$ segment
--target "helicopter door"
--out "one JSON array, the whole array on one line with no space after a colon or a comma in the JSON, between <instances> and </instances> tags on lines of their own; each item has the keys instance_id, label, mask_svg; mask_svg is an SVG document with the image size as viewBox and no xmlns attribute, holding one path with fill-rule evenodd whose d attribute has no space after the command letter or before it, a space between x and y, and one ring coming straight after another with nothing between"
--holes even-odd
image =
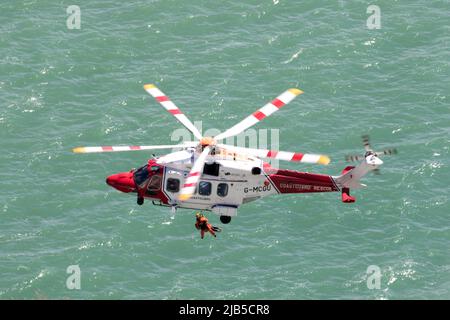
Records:
<instances>
[{"instance_id":1,"label":"helicopter door","mask_svg":"<svg viewBox=\"0 0 450 320\"><path fill-rule=\"evenodd\" d=\"M152 176L151 176L147 185L146 191L146 195L151 196L157 195L157 194L161 189L161 187L162 177L160 173L156 173Z\"/></svg>"}]
</instances>

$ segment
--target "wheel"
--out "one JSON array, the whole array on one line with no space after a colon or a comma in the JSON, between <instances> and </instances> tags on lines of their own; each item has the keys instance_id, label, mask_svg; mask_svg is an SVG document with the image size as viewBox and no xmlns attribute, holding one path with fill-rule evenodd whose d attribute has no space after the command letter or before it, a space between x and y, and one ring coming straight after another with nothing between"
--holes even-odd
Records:
<instances>
[{"instance_id":1,"label":"wheel","mask_svg":"<svg viewBox=\"0 0 450 320\"><path fill-rule=\"evenodd\" d=\"M142 197L138 197L137 200L137 204L139 205L143 205L144 201L144 198Z\"/></svg>"},{"instance_id":2,"label":"wheel","mask_svg":"<svg viewBox=\"0 0 450 320\"><path fill-rule=\"evenodd\" d=\"M224 215L220 216L220 220L223 224L227 224L230 223L231 219L231 217L229 216L222 216Z\"/></svg>"}]
</instances>

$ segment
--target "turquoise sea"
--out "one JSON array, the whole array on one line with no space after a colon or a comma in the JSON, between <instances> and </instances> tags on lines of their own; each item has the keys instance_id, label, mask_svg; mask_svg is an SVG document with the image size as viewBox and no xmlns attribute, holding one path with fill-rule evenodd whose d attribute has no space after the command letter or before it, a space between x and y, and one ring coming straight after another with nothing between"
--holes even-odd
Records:
<instances>
[{"instance_id":1,"label":"turquoise sea","mask_svg":"<svg viewBox=\"0 0 450 320\"><path fill-rule=\"evenodd\" d=\"M450 151L450 2L417 0L332 1L256 0L249 1L111 0L0 0L0 299L450 299ZM203 130L229 128L288 88L298 87L306 92L274 115L257 125L255 129L279 129L279 150L325 153L333 160L327 167L283 162L280 167L336 175L346 166L345 154L362 153L361 134L370 134L375 149L397 147L398 155L384 158L381 175L370 174L363 179L368 188L352 192L358 198L355 204L342 204L339 193L277 196L246 204L218 237L201 240L194 226L193 210L180 210L173 219L168 209L151 205L137 206L135 197L117 192L105 184L105 176L143 165L152 152L96 154L72 154L71 149L77 146L170 144L173 131L182 127L141 88L146 83L155 83L194 121L202 121ZM81 272L80 289L67 288L67 267L76 265ZM81 11L80 29L67 28L68 6L77 5ZM380 10L380 29L368 29L368 7L375 4ZM369 265L379 267L380 285L372 289L367 286ZM211 223L221 225L217 216L209 215Z\"/></svg>"}]
</instances>

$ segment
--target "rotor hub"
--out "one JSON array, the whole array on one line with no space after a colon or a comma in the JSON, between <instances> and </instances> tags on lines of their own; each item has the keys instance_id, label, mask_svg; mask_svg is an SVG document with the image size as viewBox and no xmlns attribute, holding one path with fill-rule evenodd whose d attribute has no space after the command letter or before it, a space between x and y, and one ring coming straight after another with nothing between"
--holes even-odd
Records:
<instances>
[{"instance_id":1,"label":"rotor hub","mask_svg":"<svg viewBox=\"0 0 450 320\"><path fill-rule=\"evenodd\" d=\"M217 142L213 139L215 138L209 137L203 137L200 141L201 146L204 147L208 146L212 146L216 145Z\"/></svg>"}]
</instances>

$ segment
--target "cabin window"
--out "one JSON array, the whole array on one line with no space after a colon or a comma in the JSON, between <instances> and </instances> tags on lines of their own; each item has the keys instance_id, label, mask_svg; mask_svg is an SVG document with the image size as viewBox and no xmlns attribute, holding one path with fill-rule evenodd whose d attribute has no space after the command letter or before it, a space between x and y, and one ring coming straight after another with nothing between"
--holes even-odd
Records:
<instances>
[{"instance_id":1,"label":"cabin window","mask_svg":"<svg viewBox=\"0 0 450 320\"><path fill-rule=\"evenodd\" d=\"M224 183L219 183L217 187L217 195L221 197L223 197L227 196L228 192L228 184Z\"/></svg>"},{"instance_id":2,"label":"cabin window","mask_svg":"<svg viewBox=\"0 0 450 320\"><path fill-rule=\"evenodd\" d=\"M167 191L172 192L174 193L179 192L180 188L180 180L178 179L172 178L168 178L167 180L166 187Z\"/></svg>"},{"instance_id":3,"label":"cabin window","mask_svg":"<svg viewBox=\"0 0 450 320\"><path fill-rule=\"evenodd\" d=\"M203 196L207 196L211 195L211 191L212 187L210 182L202 181L201 180L198 186L198 194Z\"/></svg>"}]
</instances>

